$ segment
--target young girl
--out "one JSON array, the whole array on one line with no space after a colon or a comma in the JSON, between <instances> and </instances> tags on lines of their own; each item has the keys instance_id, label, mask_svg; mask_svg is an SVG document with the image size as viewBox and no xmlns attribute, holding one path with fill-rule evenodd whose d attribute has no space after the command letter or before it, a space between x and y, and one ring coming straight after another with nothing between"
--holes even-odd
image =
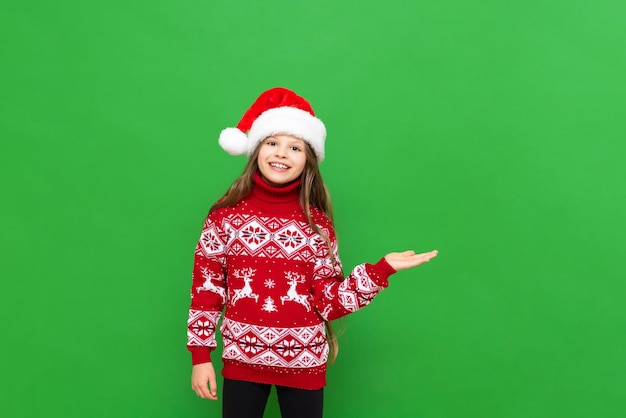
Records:
<instances>
[{"instance_id":1,"label":"young girl","mask_svg":"<svg viewBox=\"0 0 626 418\"><path fill-rule=\"evenodd\" d=\"M224 307L226 312L220 329L223 339L223 417L262 417L271 386L275 384L282 418L321 418L327 359L336 356L336 339L327 323L366 306L382 290L388 286L388 277L397 271L417 266L436 256L437 251L420 254L409 251L388 254L374 264L360 264L344 279L333 226L330 198L317 166L324 158L325 127L306 100L286 88L273 88L261 94L244 115L236 128L226 128L220 135L219 144L232 155L247 154L249 159L243 173L209 212L196 250L188 325L188 348L192 356L192 389L202 398L217 400L216 375L209 355L216 347L215 332Z\"/></svg>"}]
</instances>

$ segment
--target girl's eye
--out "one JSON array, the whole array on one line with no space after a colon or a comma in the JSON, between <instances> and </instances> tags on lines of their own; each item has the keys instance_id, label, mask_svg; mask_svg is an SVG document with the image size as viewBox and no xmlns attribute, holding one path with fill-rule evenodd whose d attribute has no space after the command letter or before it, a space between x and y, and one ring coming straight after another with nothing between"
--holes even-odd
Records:
<instances>
[{"instance_id":1,"label":"girl's eye","mask_svg":"<svg viewBox=\"0 0 626 418\"><path fill-rule=\"evenodd\" d=\"M296 146L292 146L292 150L295 151L300 151L300 148Z\"/></svg>"},{"instance_id":2,"label":"girl's eye","mask_svg":"<svg viewBox=\"0 0 626 418\"><path fill-rule=\"evenodd\" d=\"M271 146L275 146L276 144L276 142L274 141L268 141L267 144Z\"/></svg>"}]
</instances>

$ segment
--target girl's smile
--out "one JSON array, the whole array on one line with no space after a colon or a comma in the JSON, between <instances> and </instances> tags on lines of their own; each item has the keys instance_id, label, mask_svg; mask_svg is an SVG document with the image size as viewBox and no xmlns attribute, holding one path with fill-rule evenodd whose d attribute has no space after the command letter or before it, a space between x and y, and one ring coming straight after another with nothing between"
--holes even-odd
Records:
<instances>
[{"instance_id":1,"label":"girl's smile","mask_svg":"<svg viewBox=\"0 0 626 418\"><path fill-rule=\"evenodd\" d=\"M303 171L306 163L305 143L302 139L289 135L279 134L266 138L261 144L257 160L257 164L261 175L268 184L276 186L286 184L299 178Z\"/></svg>"}]
</instances>

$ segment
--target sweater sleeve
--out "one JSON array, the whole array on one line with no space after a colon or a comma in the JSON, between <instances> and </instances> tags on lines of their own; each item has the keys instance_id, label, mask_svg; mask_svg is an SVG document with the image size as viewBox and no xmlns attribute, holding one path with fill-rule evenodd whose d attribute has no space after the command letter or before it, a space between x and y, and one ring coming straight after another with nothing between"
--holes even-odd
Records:
<instances>
[{"instance_id":1,"label":"sweater sleeve","mask_svg":"<svg viewBox=\"0 0 626 418\"><path fill-rule=\"evenodd\" d=\"M378 293L388 286L388 277L396 272L383 258L374 264L364 263L355 267L349 275L344 278L338 252L338 247L335 235L331 228L328 232L331 248L322 243L318 250L313 280L313 294L315 307L324 320L331 321L342 317L358 310L369 304ZM330 255L332 250L334 257L334 263Z\"/></svg>"},{"instance_id":2,"label":"sweater sleeve","mask_svg":"<svg viewBox=\"0 0 626 418\"><path fill-rule=\"evenodd\" d=\"M216 347L216 328L226 301L226 291L225 274L226 268L225 245L226 239L220 227L218 219L211 213L206 220L199 240L195 250L194 263L192 274L191 301L188 318L187 341L187 348L191 353L193 365L211 361L210 354Z\"/></svg>"}]
</instances>

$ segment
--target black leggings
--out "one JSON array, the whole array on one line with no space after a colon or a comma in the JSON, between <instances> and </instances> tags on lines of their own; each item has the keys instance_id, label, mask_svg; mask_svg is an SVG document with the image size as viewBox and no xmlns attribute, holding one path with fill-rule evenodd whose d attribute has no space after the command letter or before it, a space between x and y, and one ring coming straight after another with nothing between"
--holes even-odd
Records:
<instances>
[{"instance_id":1,"label":"black leggings","mask_svg":"<svg viewBox=\"0 0 626 418\"><path fill-rule=\"evenodd\" d=\"M262 418L272 385L235 380L224 379L222 398L222 418ZM309 390L280 386L276 386L278 400L282 418L321 418L323 410L323 389L315 390Z\"/></svg>"}]
</instances>

